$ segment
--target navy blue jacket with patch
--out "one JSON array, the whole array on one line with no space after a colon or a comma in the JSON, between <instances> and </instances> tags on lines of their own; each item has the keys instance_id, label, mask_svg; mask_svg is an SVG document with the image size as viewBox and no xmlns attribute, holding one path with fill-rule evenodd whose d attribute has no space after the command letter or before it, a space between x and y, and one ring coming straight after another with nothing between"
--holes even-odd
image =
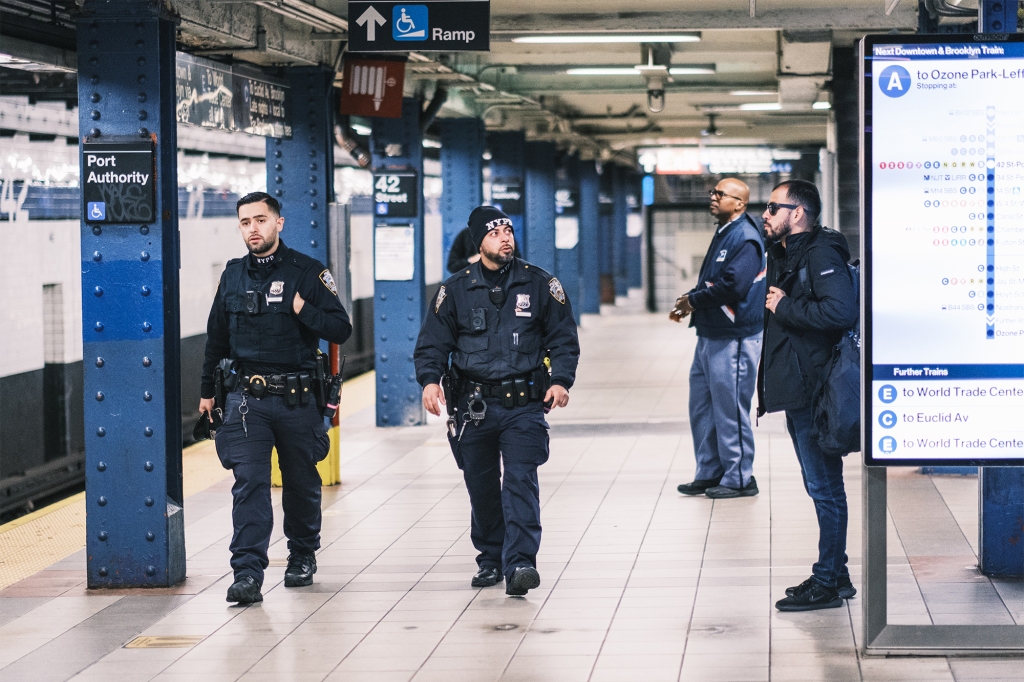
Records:
<instances>
[{"instance_id":1,"label":"navy blue jacket with patch","mask_svg":"<svg viewBox=\"0 0 1024 682\"><path fill-rule=\"evenodd\" d=\"M745 213L741 217L721 228L713 238L700 270L697 286L687 294L694 311L691 316L690 326L695 327L699 336L719 339L743 338L761 333L763 326L763 311L766 293L765 284L765 248L759 230L751 218ZM749 243L756 251L756 258L748 257L737 258L742 252L749 255Z\"/></svg>"},{"instance_id":2,"label":"navy blue jacket with patch","mask_svg":"<svg viewBox=\"0 0 1024 682\"><path fill-rule=\"evenodd\" d=\"M546 271L515 257L507 284L507 296L500 310L489 298L489 287L482 274L482 261L477 261L445 281L435 299L431 301L418 338L414 354L417 381L423 386L438 383L450 363L477 380L492 382L524 375L540 367L546 355L550 358L552 382L568 389L573 385L580 352L577 330L570 303L559 281Z\"/></svg>"}]
</instances>

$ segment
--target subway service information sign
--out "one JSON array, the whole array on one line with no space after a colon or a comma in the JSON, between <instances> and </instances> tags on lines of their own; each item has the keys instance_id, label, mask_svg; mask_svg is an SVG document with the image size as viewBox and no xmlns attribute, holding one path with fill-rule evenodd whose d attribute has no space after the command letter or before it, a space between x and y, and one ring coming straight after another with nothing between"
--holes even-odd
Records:
<instances>
[{"instance_id":1,"label":"subway service information sign","mask_svg":"<svg viewBox=\"0 0 1024 682\"><path fill-rule=\"evenodd\" d=\"M1024 44L1019 36L868 36L863 43L864 209L863 251L864 313L862 320L864 368L864 454L868 465L1024 465L1024 192Z\"/></svg>"}]
</instances>

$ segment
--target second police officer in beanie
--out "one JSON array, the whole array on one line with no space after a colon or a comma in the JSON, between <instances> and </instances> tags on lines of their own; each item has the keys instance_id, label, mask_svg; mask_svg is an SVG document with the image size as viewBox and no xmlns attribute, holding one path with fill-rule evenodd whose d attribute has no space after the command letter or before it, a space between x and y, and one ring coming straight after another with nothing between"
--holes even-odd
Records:
<instances>
[{"instance_id":1,"label":"second police officer in beanie","mask_svg":"<svg viewBox=\"0 0 1024 682\"><path fill-rule=\"evenodd\" d=\"M431 414L440 415L439 400L449 412L449 438L458 467L462 470L472 506L471 539L478 552L478 571L470 583L477 587L493 586L505 578L507 594L520 596L541 584L536 559L541 537L540 508L537 469L549 456L546 410L567 405L579 358L579 342L571 306L559 281L541 269L514 256L515 240L511 220L497 208L481 205L470 214L468 227L481 258L444 282L428 311L415 348L416 376L423 389L423 405ZM549 357L551 372L544 365Z\"/></svg>"}]
</instances>

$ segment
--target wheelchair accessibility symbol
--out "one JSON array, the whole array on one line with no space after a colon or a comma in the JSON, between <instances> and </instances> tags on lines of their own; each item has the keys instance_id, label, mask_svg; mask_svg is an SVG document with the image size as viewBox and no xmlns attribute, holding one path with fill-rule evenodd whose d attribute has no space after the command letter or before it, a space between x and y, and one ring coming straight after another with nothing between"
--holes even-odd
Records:
<instances>
[{"instance_id":1,"label":"wheelchair accessibility symbol","mask_svg":"<svg viewBox=\"0 0 1024 682\"><path fill-rule=\"evenodd\" d=\"M398 5L393 8L392 18L393 24L393 39L397 41L423 41L427 40L428 22L428 9L426 5Z\"/></svg>"},{"instance_id":2,"label":"wheelchair accessibility symbol","mask_svg":"<svg viewBox=\"0 0 1024 682\"><path fill-rule=\"evenodd\" d=\"M87 207L87 220L98 221L105 220L105 202L88 202Z\"/></svg>"}]
</instances>

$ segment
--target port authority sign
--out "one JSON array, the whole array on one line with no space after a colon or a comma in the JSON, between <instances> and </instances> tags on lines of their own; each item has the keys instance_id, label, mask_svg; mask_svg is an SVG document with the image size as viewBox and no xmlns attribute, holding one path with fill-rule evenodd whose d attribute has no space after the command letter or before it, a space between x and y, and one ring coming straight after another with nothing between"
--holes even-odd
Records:
<instances>
[{"instance_id":1,"label":"port authority sign","mask_svg":"<svg viewBox=\"0 0 1024 682\"><path fill-rule=\"evenodd\" d=\"M407 51L426 52L489 51L490 0L423 0L413 3L350 0L348 4L349 30L348 52L400 52Z\"/></svg>"}]
</instances>

